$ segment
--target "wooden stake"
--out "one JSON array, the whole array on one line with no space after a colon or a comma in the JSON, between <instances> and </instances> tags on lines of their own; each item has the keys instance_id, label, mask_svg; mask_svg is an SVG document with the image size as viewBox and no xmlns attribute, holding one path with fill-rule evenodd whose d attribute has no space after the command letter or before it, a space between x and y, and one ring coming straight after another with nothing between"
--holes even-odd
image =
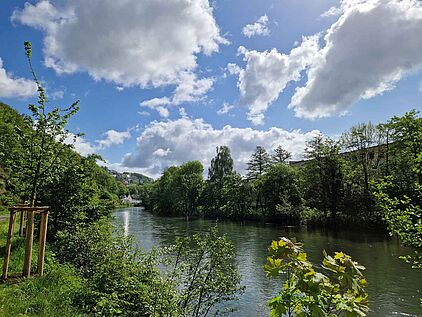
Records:
<instances>
[{"instance_id":1,"label":"wooden stake","mask_svg":"<svg viewBox=\"0 0 422 317\"><path fill-rule=\"evenodd\" d=\"M19 236L21 236L21 238L24 234L24 224L25 216L25 212L26 211L22 210L20 212L20 219Z\"/></svg>"},{"instance_id":2,"label":"wooden stake","mask_svg":"<svg viewBox=\"0 0 422 317\"><path fill-rule=\"evenodd\" d=\"M42 213L40 228L39 253L38 251L38 273L41 277L42 276L44 271L44 260L45 252L46 236L47 232L48 214L48 210Z\"/></svg>"},{"instance_id":3,"label":"wooden stake","mask_svg":"<svg viewBox=\"0 0 422 317\"><path fill-rule=\"evenodd\" d=\"M9 226L8 234L7 238L5 254L4 261L3 269L3 273L2 277L3 279L7 279L8 275L8 269L10 256L11 250L11 242L13 234L15 221L16 219L16 212L14 211L10 211Z\"/></svg>"},{"instance_id":4,"label":"wooden stake","mask_svg":"<svg viewBox=\"0 0 422 317\"><path fill-rule=\"evenodd\" d=\"M34 223L34 211L32 210L28 210L27 213L27 224L26 231L25 252L24 264L23 273L23 277L30 277L31 273L31 265L32 251L33 245Z\"/></svg>"}]
</instances>

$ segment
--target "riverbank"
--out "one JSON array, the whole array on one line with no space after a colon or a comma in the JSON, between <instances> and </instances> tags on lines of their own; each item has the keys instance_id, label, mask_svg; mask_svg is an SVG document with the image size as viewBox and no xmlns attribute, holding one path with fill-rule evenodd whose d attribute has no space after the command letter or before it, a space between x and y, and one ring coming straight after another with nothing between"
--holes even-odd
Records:
<instances>
[{"instance_id":1,"label":"riverbank","mask_svg":"<svg viewBox=\"0 0 422 317\"><path fill-rule=\"evenodd\" d=\"M303 242L311 260L318 263L321 259L322 249L330 253L341 250L349 254L357 261L366 267L364 274L369 283L368 290L371 311L368 316L378 317L380 316L391 317L404 314L411 316L419 316L422 312L419 300L422 290L419 282L422 278L421 272L412 269L398 257L413 250L402 247L397 239L375 232L369 232L322 229L308 229L297 227L284 227L277 225L245 222L219 221L217 225L221 233L225 233L234 243L237 255L236 262L243 277L242 283L246 286L246 290L236 305L238 311L229 316L236 317L249 317L263 316L267 310L267 300L274 296L280 288L280 283L267 278L263 268L267 255L267 249L270 242L283 236L294 237ZM158 217L139 208L118 209L114 214L122 224L125 234L134 236L137 243L147 250L170 245L175 238L206 231L209 227L215 225L216 221L207 219L197 219L186 222L183 217Z\"/></svg>"}]
</instances>

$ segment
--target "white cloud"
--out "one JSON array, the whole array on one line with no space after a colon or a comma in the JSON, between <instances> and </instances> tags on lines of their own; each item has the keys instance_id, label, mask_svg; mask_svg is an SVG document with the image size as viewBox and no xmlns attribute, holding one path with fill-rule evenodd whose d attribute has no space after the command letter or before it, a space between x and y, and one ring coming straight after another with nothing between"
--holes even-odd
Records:
<instances>
[{"instance_id":1,"label":"white cloud","mask_svg":"<svg viewBox=\"0 0 422 317\"><path fill-rule=\"evenodd\" d=\"M301 71L306 70L307 80L305 86L297 88L289 106L300 117L311 119L336 115L342 115L347 112L351 105L359 100L372 98L394 88L396 83L408 74L422 70L422 39L422 2L414 0L343 0L339 8L331 8L325 15L340 14L339 18L325 33L323 48L319 47L319 34L304 39L301 45L295 48L288 54L283 54L274 49L265 52L249 51L243 47L239 47L238 52L244 55L244 59L247 63L245 68L240 71L238 85L240 92L241 102L249 106L248 118L255 124L263 123L265 112L270 104L274 102L285 88L288 82L301 80ZM385 21L389 21L387 28Z\"/></svg>"},{"instance_id":2,"label":"white cloud","mask_svg":"<svg viewBox=\"0 0 422 317\"><path fill-rule=\"evenodd\" d=\"M131 138L131 134L130 131L123 131L109 130L104 133L105 138L101 140L97 140L98 146L102 149L107 148L113 145L122 144L124 143L124 141Z\"/></svg>"},{"instance_id":3,"label":"white cloud","mask_svg":"<svg viewBox=\"0 0 422 317\"><path fill-rule=\"evenodd\" d=\"M322 14L321 13L321 17L328 18L326 17L340 16L338 15L342 14L343 10L341 7L337 7L333 6L326 11Z\"/></svg>"},{"instance_id":4,"label":"white cloud","mask_svg":"<svg viewBox=\"0 0 422 317\"><path fill-rule=\"evenodd\" d=\"M57 90L55 91L48 95L50 95L52 99L53 100L58 100L63 98L65 93L65 91L63 90Z\"/></svg>"},{"instance_id":5,"label":"white cloud","mask_svg":"<svg viewBox=\"0 0 422 317\"><path fill-rule=\"evenodd\" d=\"M175 105L179 105L185 102L195 102L201 100L205 95L212 87L214 80L213 78L206 78L198 79L196 75L192 73L186 73L181 76L180 82L174 92L171 102L171 104Z\"/></svg>"},{"instance_id":6,"label":"white cloud","mask_svg":"<svg viewBox=\"0 0 422 317\"><path fill-rule=\"evenodd\" d=\"M165 118L169 117L169 110L166 108L161 106L157 106L159 107L156 107L156 109L161 117Z\"/></svg>"},{"instance_id":7,"label":"white cloud","mask_svg":"<svg viewBox=\"0 0 422 317\"><path fill-rule=\"evenodd\" d=\"M143 101L140 104L141 106L146 107L153 109L159 106L165 105L169 105L171 101L170 100L168 97L163 97L161 98L155 98Z\"/></svg>"},{"instance_id":8,"label":"white cloud","mask_svg":"<svg viewBox=\"0 0 422 317\"><path fill-rule=\"evenodd\" d=\"M186 108L181 107L180 109L179 107L179 115L183 118L188 118L188 115L185 109Z\"/></svg>"},{"instance_id":9,"label":"white cloud","mask_svg":"<svg viewBox=\"0 0 422 317\"><path fill-rule=\"evenodd\" d=\"M208 55L218 51L219 45L228 43L221 35L213 15L213 10L208 0L189 1L185 0L146 0L142 1L134 0L119 1L111 0L65 0L54 4L48 0L42 0L34 4L26 3L23 9L17 9L13 12L12 20L41 30L44 34L44 52L45 64L59 73L72 73L78 71L86 71L96 80L104 79L122 86L138 85L142 87L177 84L184 73L194 71L197 65L197 55L202 53Z\"/></svg>"},{"instance_id":10,"label":"white cloud","mask_svg":"<svg viewBox=\"0 0 422 317\"><path fill-rule=\"evenodd\" d=\"M138 114L142 116L150 116L150 113L147 111L139 111Z\"/></svg>"},{"instance_id":11,"label":"white cloud","mask_svg":"<svg viewBox=\"0 0 422 317\"><path fill-rule=\"evenodd\" d=\"M179 83L176 87L171 97L167 97L155 98L143 101L140 104L141 107L146 107L157 110L162 117L169 117L169 111L164 106L177 106L183 103L188 103L197 102L206 98L206 94L212 87L214 82L214 78L206 78L198 79L195 73L190 72L186 72L188 73L181 74Z\"/></svg>"},{"instance_id":12,"label":"white cloud","mask_svg":"<svg viewBox=\"0 0 422 317\"><path fill-rule=\"evenodd\" d=\"M120 92L124 90L124 87L120 86L116 86L115 89Z\"/></svg>"},{"instance_id":13,"label":"white cloud","mask_svg":"<svg viewBox=\"0 0 422 317\"><path fill-rule=\"evenodd\" d=\"M158 149L152 153L152 155L160 157L164 157L168 155L171 152L169 148L168 148L165 150L161 148Z\"/></svg>"},{"instance_id":14,"label":"white cloud","mask_svg":"<svg viewBox=\"0 0 422 317\"><path fill-rule=\"evenodd\" d=\"M82 137L78 137L75 135L71 133L70 132L64 141L65 144L73 145L74 150L83 156L87 156L91 154L94 154L98 149L98 147L92 144L84 138Z\"/></svg>"},{"instance_id":15,"label":"white cloud","mask_svg":"<svg viewBox=\"0 0 422 317\"><path fill-rule=\"evenodd\" d=\"M300 159L305 147L305 142L316 135L319 131L312 131L304 133L299 130L288 131L274 127L265 131L255 130L251 128L234 128L230 126L226 126L221 129L216 129L202 119L195 119L181 118L173 121L159 122L155 121L149 124L137 139L137 152L126 154L121 164L122 167L142 169L147 175L158 176L164 168L173 165L179 165L190 160L199 160L205 167L209 166L211 158L215 156L215 147L222 145L226 145L230 147L234 161L235 168L243 173L250 156L257 145L264 146L268 151L280 145L292 152L294 159Z\"/></svg>"},{"instance_id":16,"label":"white cloud","mask_svg":"<svg viewBox=\"0 0 422 317\"><path fill-rule=\"evenodd\" d=\"M234 106L227 103L223 103L223 107L217 111L217 114L221 115L226 114L231 110L234 109Z\"/></svg>"},{"instance_id":17,"label":"white cloud","mask_svg":"<svg viewBox=\"0 0 422 317\"><path fill-rule=\"evenodd\" d=\"M243 35L249 38L253 36L259 35L264 36L269 36L270 34L270 30L269 30L267 25L268 21L268 16L266 15L262 15L256 22L252 24L247 24L247 25L243 27L242 31Z\"/></svg>"},{"instance_id":18,"label":"white cloud","mask_svg":"<svg viewBox=\"0 0 422 317\"><path fill-rule=\"evenodd\" d=\"M15 98L28 97L32 96L36 94L37 90L36 84L32 81L27 79L21 78L14 78L12 74L6 72L6 71L3 67L3 61L0 57L0 97L5 98Z\"/></svg>"},{"instance_id":19,"label":"white cloud","mask_svg":"<svg viewBox=\"0 0 422 317\"><path fill-rule=\"evenodd\" d=\"M171 97L167 97L155 98L143 101L139 104L146 107L155 108L159 106L164 106L179 105L183 103L190 103L199 101L205 98L206 94L212 87L214 82L214 78L206 78L198 79L195 73L187 72L180 75L180 79Z\"/></svg>"},{"instance_id":20,"label":"white cloud","mask_svg":"<svg viewBox=\"0 0 422 317\"><path fill-rule=\"evenodd\" d=\"M384 0L371 0L367 1L345 0L342 4L341 9L343 13L338 20L329 29L325 37L325 46L316 54L307 75L308 79L306 85L297 89L291 101L290 107L294 109L297 116L308 118L326 117L336 114L342 114L354 103L361 99L371 98L395 87L395 83L407 74L420 70L422 66L422 2L413 0Z\"/></svg>"},{"instance_id":21,"label":"white cloud","mask_svg":"<svg viewBox=\"0 0 422 317\"><path fill-rule=\"evenodd\" d=\"M238 52L244 55L244 59L247 63L245 68L240 71L238 85L240 92L241 102L249 107L248 119L254 124L262 124L264 119L264 113L271 103L275 101L290 81L296 81L300 80L302 71L310 64L318 50L318 35L304 38L300 46L292 49L289 54L283 54L274 49L270 51L259 52L254 50L250 51L243 47L239 47Z\"/></svg>"},{"instance_id":22,"label":"white cloud","mask_svg":"<svg viewBox=\"0 0 422 317\"><path fill-rule=\"evenodd\" d=\"M228 63L227 66L227 71L228 71L230 75L236 75L240 73L241 69L239 66L233 63Z\"/></svg>"},{"instance_id":23,"label":"white cloud","mask_svg":"<svg viewBox=\"0 0 422 317\"><path fill-rule=\"evenodd\" d=\"M79 137L70 132L64 141L65 144L73 145L75 151L84 156L96 153L99 151L117 144L123 144L125 140L130 139L131 135L130 131L124 131L108 130L103 134L104 138L96 141L92 143L88 141L83 137Z\"/></svg>"}]
</instances>

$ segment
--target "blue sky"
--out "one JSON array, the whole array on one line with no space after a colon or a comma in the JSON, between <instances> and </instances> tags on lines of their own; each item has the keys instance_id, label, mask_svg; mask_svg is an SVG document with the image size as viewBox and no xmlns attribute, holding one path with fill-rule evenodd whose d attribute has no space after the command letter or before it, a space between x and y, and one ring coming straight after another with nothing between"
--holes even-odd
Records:
<instances>
[{"instance_id":1,"label":"blue sky","mask_svg":"<svg viewBox=\"0 0 422 317\"><path fill-rule=\"evenodd\" d=\"M279 144L291 151L296 159L300 159L307 140L320 132L335 138L353 125L364 121L381 122L412 109L422 110L422 4L415 0L342 0L270 0L251 1L239 0L129 0L123 1L101 0L62 0L58 1L3 1L1 5L0 34L2 41L1 49L0 100L24 112L28 103L34 101L35 97L24 55L23 41L31 41L33 46L33 63L50 96L51 104L64 107L77 99L81 99L81 110L70 122L70 131L86 133L74 146L84 155L95 152L103 156L111 169L138 171L155 177L167 166L194 159L208 165L217 145L227 145L231 147L236 166L241 172L256 145L263 145L269 152Z\"/></svg>"}]
</instances>

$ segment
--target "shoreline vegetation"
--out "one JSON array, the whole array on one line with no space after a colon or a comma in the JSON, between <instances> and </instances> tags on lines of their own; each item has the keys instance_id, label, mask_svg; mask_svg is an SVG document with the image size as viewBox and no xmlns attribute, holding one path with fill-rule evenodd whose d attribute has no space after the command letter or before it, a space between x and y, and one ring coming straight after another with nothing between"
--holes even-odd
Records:
<instances>
[{"instance_id":1,"label":"shoreline vegetation","mask_svg":"<svg viewBox=\"0 0 422 317\"><path fill-rule=\"evenodd\" d=\"M305 152L305 160L299 162L289 161L290 153L280 146L272 150L271 154L258 145L248 162L247 175L243 176L234 169L230 149L226 146L217 147L216 156L212 159L208 173L208 178L204 179L204 168L199 161L192 161L179 166L173 166L166 169L161 177L151 183L130 186L129 191L141 198L143 207L154 214L168 216L179 216L187 218L204 217L214 219L228 219L236 221L258 221L264 223L275 223L287 226L344 227L354 226L358 229L387 231L388 227L385 217L380 190L387 190L386 184L394 180L394 186L389 187L389 195L397 197L413 197L417 203L421 175L418 169L422 147L420 139L422 120L415 109L400 117L393 117L387 122L376 126L370 123L360 124L351 128L336 141L320 134L308 142Z\"/></svg>"},{"instance_id":2,"label":"shoreline vegetation","mask_svg":"<svg viewBox=\"0 0 422 317\"><path fill-rule=\"evenodd\" d=\"M68 121L79 111L78 101L65 108L50 107L44 88L38 80L31 63L31 43L25 42L25 51L39 94L37 103L28 105L28 114L22 115L7 105L0 103L0 214L6 215L8 207L26 201L33 205L46 205L50 207L44 276L20 279L24 250L24 239L15 235L12 242L12 253L9 271L18 278L4 281L0 286L0 316L80 317L85 316L214 316L222 306L231 310L230 302L242 294L243 288L234 260L235 252L233 244L213 228L208 232L178 239L172 246L147 253L141 252L132 238L124 235L121 228L112 224L111 211L122 204L120 196L129 194L140 198L146 208L158 215L191 217L210 217L235 220L275 221L283 224L327 227L331 224L387 228L398 235L402 242L419 250L422 246L421 209L422 120L416 110L379 125L361 124L347 131L338 142L321 135L308 142L304 164L288 164L291 155L280 145L270 154L262 147L257 147L248 164L248 174L245 178L235 171L229 148L223 145L217 148L216 156L211 162L206 181L202 164L195 161L167 168L158 180L141 184L125 184L112 176L108 170L97 165L98 155L83 157L73 150L76 137L66 129ZM280 316L287 312L289 316L313 316L314 312L322 316L365 316L367 311L366 282L361 272L362 268L347 255L339 251L332 257L324 253L323 272L317 272L307 259L300 243L284 239L273 242L269 249L267 273L274 276L283 275L286 282L278 296L270 301L272 316ZM0 257L4 256L7 220L0 223ZM404 258L416 268L421 268L420 252ZM164 265L171 270L159 270ZM349 154L341 154L344 148Z\"/></svg>"}]
</instances>

